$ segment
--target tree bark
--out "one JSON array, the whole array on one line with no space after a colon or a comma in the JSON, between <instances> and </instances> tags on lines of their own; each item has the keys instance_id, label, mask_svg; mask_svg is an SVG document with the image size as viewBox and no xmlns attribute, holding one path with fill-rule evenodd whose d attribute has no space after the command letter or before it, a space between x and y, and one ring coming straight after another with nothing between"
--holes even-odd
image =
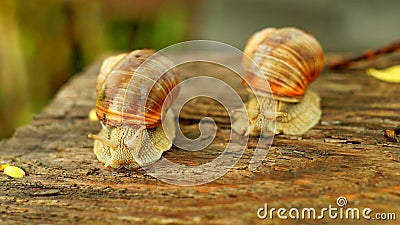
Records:
<instances>
[{"instance_id":1,"label":"tree bark","mask_svg":"<svg viewBox=\"0 0 400 225\"><path fill-rule=\"evenodd\" d=\"M302 136L277 135L263 163L253 172L247 168L258 138L250 138L248 147L239 161L228 173L212 182L196 186L178 186L169 184L152 177L142 169L129 171L105 168L96 158L93 152L93 141L87 138L87 133L97 133L100 129L100 123L88 121L88 112L95 107L96 91L96 77L100 63L95 63L84 72L73 77L59 92L45 109L35 116L33 123L17 129L13 137L0 142L0 162L18 166L26 170L26 177L17 180L0 174L0 222L7 224L172 224L296 224L313 223L314 219L279 219L276 210L273 218L259 219L256 211L267 203L269 208L315 208L318 212L325 207L339 207L335 201L341 196L347 197L348 204L342 209L350 207L362 210L367 207L372 209L371 218L378 212L395 212L400 218L400 145L385 138L382 131L400 126L400 86L379 81L365 75L363 71L358 69L336 72L325 71L310 87L320 95L323 113L320 123ZM175 147L165 153L164 157L174 162L186 165L199 165L210 161L219 155L228 141L230 132L229 118L223 107L214 101L206 98L200 98L190 101L180 114L180 126L186 136L194 139L199 135L198 121L208 115L216 121L218 128L216 137L212 144L204 150L194 152L181 150ZM184 77L210 75L227 81L246 100L246 94L239 78L226 69L214 67L210 68L190 64L182 67ZM326 212L323 222L331 224L359 224L359 220L343 219L331 219ZM240 61L228 56L222 56L227 65L238 65ZM363 224L376 224L375 220L361 219ZM384 224L396 224L394 219ZM179 56L190 58L191 54Z\"/></svg>"}]
</instances>

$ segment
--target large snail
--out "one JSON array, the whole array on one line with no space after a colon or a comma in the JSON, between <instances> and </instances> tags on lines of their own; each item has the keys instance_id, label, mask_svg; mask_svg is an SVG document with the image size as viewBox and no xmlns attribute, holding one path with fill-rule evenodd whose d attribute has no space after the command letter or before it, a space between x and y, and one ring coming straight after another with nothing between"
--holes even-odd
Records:
<instances>
[{"instance_id":1,"label":"large snail","mask_svg":"<svg viewBox=\"0 0 400 225\"><path fill-rule=\"evenodd\" d=\"M144 50L136 50L128 54L122 54L108 58L103 62L97 80L97 91L96 114L102 125L102 129L97 136L90 133L89 137L95 139L94 146L94 152L98 159L106 165L117 169L123 167L130 169L151 164L160 159L163 152L171 148L172 140L175 136L174 118L172 114L166 112L177 94L177 88L179 71L173 67L173 63L165 56L152 50ZM163 127L161 123L164 118Z\"/></svg>"},{"instance_id":2,"label":"large snail","mask_svg":"<svg viewBox=\"0 0 400 225\"><path fill-rule=\"evenodd\" d=\"M319 75L323 68L323 51L317 40L311 35L296 28L268 28L258 32L251 36L247 43L244 51L245 55L243 58L244 76L245 81L259 93L264 93L252 98L247 102L246 106L249 113L249 126L243 122L243 114L238 115L236 121L232 126L235 131L242 134L256 136L263 130L269 135L274 129L266 121L271 120L270 113L259 110L275 104L275 134L282 133L292 135L301 135L317 124L321 116L320 99L316 93L307 89L308 85ZM268 81L270 87L269 89L265 81ZM255 62L250 63L249 57ZM260 69L262 73L256 73Z\"/></svg>"}]
</instances>

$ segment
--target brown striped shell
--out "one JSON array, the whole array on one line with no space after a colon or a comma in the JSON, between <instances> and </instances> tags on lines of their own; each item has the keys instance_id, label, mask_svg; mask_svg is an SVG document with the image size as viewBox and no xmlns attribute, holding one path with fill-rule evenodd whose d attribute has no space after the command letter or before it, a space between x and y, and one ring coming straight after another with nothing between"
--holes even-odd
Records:
<instances>
[{"instance_id":1,"label":"brown striped shell","mask_svg":"<svg viewBox=\"0 0 400 225\"><path fill-rule=\"evenodd\" d=\"M289 102L298 102L304 95L308 85L317 77L322 70L323 66L323 51L317 40L309 34L296 28L268 28L260 31L251 36L245 48L244 52L247 56L243 56L243 64L245 72L244 76L246 81L252 84L252 86L259 91L271 92L276 97ZM248 57L250 57L259 67L264 75L264 78L257 74L258 69L254 63L250 63ZM269 83L270 89L265 84L265 78Z\"/></svg>"},{"instance_id":2,"label":"brown striped shell","mask_svg":"<svg viewBox=\"0 0 400 225\"><path fill-rule=\"evenodd\" d=\"M153 128L159 125L167 110L178 93L177 89L170 94L173 89L179 82L178 78L179 74L172 61L165 56L152 50L145 49L143 50L135 50L128 54L122 54L109 58L105 60L100 71L97 82L97 91L96 114L100 121L104 124L112 126L124 126L133 127L146 126L146 128Z\"/></svg>"}]
</instances>

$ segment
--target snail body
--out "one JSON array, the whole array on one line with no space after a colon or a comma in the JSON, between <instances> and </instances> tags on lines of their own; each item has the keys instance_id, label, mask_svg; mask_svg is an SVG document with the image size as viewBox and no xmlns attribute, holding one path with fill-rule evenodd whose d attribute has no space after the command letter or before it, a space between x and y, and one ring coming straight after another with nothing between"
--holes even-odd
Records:
<instances>
[{"instance_id":1,"label":"snail body","mask_svg":"<svg viewBox=\"0 0 400 225\"><path fill-rule=\"evenodd\" d=\"M275 133L282 133L292 135L301 135L317 124L321 116L320 99L316 93L307 89L308 85L315 80L322 70L323 66L323 51L317 40L312 36L296 28L267 28L256 33L249 39L244 50L245 56L243 57L244 79L256 92L257 98L253 97L246 103L247 111L253 115L249 117L250 126L244 125L242 115L237 116L237 121L233 125L233 129L240 133L253 136L258 136L263 129L269 135L273 129L268 121L274 120L275 124ZM275 114L272 119L270 113L263 111L263 105L269 107L275 106ZM255 62L251 64L250 59ZM257 72L261 69L261 73Z\"/></svg>"},{"instance_id":2,"label":"snail body","mask_svg":"<svg viewBox=\"0 0 400 225\"><path fill-rule=\"evenodd\" d=\"M151 50L136 50L128 54L122 54L105 59L101 67L97 80L97 91L96 114L102 125L102 130L96 135L89 134L89 137L95 139L94 146L94 152L98 159L106 165L115 168L123 167L130 169L151 164L160 159L163 152L169 150L172 145L172 141L175 136L174 117L172 113L167 111L177 94L177 89L173 90L179 82L178 78L179 72L168 58Z\"/></svg>"}]
</instances>

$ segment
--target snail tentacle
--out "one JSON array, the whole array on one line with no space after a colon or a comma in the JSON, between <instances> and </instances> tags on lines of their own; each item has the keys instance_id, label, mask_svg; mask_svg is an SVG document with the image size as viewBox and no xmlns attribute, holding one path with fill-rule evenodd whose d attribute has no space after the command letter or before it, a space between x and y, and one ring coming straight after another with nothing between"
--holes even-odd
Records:
<instances>
[{"instance_id":1,"label":"snail tentacle","mask_svg":"<svg viewBox=\"0 0 400 225\"><path fill-rule=\"evenodd\" d=\"M117 144L116 144L112 141L107 139L100 136L99 136L92 134L88 134L88 138L94 139L109 147L113 150L117 150L118 146Z\"/></svg>"}]
</instances>

